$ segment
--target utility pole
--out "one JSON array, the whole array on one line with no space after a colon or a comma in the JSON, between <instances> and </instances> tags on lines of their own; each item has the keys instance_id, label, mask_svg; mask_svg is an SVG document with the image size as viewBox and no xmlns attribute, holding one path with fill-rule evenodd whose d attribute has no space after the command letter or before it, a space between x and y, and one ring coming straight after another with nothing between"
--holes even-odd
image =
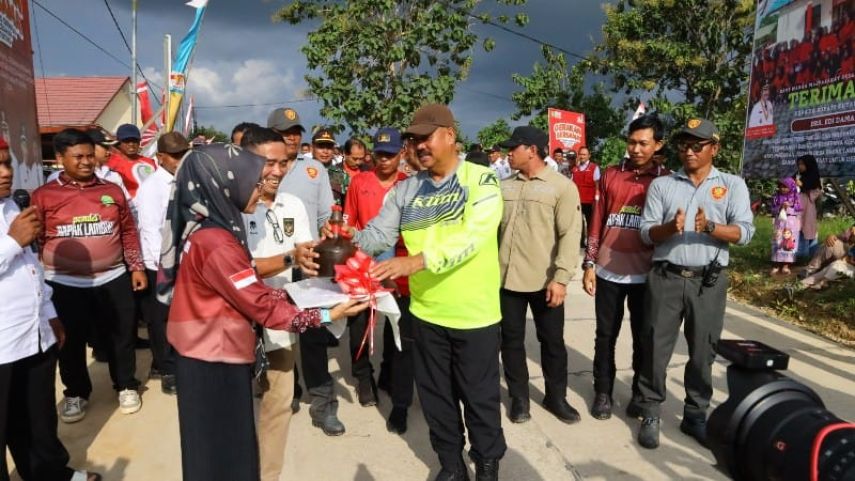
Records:
<instances>
[{"instance_id":1,"label":"utility pole","mask_svg":"<svg viewBox=\"0 0 855 481\"><path fill-rule=\"evenodd\" d=\"M131 53L131 67L132 71L131 76L131 84L130 88L131 94L131 122L133 125L137 125L138 116L137 95L136 88L137 90L137 8L138 0L131 0L132 4L131 10L132 18L132 30L131 34L132 38Z\"/></svg>"},{"instance_id":2,"label":"utility pole","mask_svg":"<svg viewBox=\"0 0 855 481\"><path fill-rule=\"evenodd\" d=\"M163 104L167 117L170 111L171 97L169 89L172 66L172 40L170 34L164 34L164 60L165 82L164 100ZM163 122L163 129L166 130L166 122Z\"/></svg>"}]
</instances>

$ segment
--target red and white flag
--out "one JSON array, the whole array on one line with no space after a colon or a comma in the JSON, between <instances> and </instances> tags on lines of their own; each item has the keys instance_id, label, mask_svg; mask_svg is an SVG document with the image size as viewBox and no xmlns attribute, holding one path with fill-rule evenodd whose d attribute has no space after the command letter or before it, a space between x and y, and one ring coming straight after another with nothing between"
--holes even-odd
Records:
<instances>
[{"instance_id":1,"label":"red and white flag","mask_svg":"<svg viewBox=\"0 0 855 481\"><path fill-rule=\"evenodd\" d=\"M250 268L234 274L229 277L235 288L239 290L254 284L257 280L256 274L254 269Z\"/></svg>"},{"instance_id":2,"label":"red and white flag","mask_svg":"<svg viewBox=\"0 0 855 481\"><path fill-rule=\"evenodd\" d=\"M144 126L152 117L153 113L148 86L146 81L140 81L137 85L137 94L140 105L141 121ZM157 121L151 123L147 129L142 133L141 144L144 147L151 143L157 136L158 130Z\"/></svg>"}]
</instances>

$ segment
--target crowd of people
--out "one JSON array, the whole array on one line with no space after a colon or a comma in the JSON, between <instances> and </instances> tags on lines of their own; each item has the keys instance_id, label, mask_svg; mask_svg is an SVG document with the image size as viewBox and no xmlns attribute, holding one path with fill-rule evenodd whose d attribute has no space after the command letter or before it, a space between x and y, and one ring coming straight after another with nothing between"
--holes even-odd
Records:
<instances>
[{"instance_id":1,"label":"crowd of people","mask_svg":"<svg viewBox=\"0 0 855 481\"><path fill-rule=\"evenodd\" d=\"M114 137L104 131L65 129L53 138L61 171L32 193L32 207L12 201L12 161L0 154L0 302L7 306L0 347L0 446L8 446L23 480L96 480L99 475L67 468L69 457L57 435L57 422L84 422L93 386L86 363L87 344L107 363L120 412L130 415L143 408L136 371L137 322L147 324L153 360L149 378L159 378L162 392L177 396L183 480L279 480L291 417L299 411L305 387L312 424L329 436L345 434L327 350L339 342L324 325L346 317L358 403L367 407L378 403L378 388L388 392L393 405L386 424L391 433L404 434L416 391L440 465L437 481L470 479L462 453L468 436L477 481L496 480L507 447L500 410L500 381L503 375L509 391L508 419L517 424L531 419L525 334L527 309L533 314L546 388L542 406L559 420L572 425L582 416L567 400L568 359L564 340L565 296L581 263L583 289L596 300L593 418L609 419L614 408L615 348L627 302L632 340L632 396L625 404L629 417L641 419L637 442L646 449L658 447L666 369L683 323L691 354L684 376L686 399L680 429L704 445L714 346L723 326L729 245L749 243L754 231L746 183L712 166L721 141L715 124L692 118L669 136L655 114L639 117L628 127L626 159L601 170L587 147L549 152L547 134L525 125L487 152L464 154L458 144L455 117L446 105L431 104L417 110L405 130L380 127L369 141L350 137L340 149L330 128L315 128L309 144L301 141L306 131L296 110L281 107L270 113L265 127L247 122L235 126L229 142L194 147L178 132L160 136L155 160L140 155L140 131L132 125L122 125ZM387 322L379 374L358 348L369 327L367 303L353 300L322 309L297 308L283 287L318 273L317 242L334 234L329 220L334 209L344 210L344 235L375 260L370 274L393 289L400 311L400 349ZM668 171L656 157L666 141L673 141L683 168ZM57 366L65 392L57 415L53 382Z\"/></svg>"}]
</instances>

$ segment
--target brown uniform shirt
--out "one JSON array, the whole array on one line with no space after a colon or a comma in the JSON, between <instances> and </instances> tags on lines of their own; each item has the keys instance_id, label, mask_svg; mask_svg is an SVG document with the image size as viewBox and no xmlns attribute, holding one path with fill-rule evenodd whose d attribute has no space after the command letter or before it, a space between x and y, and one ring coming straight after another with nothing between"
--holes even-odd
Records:
<instances>
[{"instance_id":1,"label":"brown uniform shirt","mask_svg":"<svg viewBox=\"0 0 855 481\"><path fill-rule=\"evenodd\" d=\"M534 292L544 289L552 280L566 285L571 279L579 261L580 253L579 247L582 222L579 193L573 182L546 166L529 179L520 172L502 182L504 209L499 234L499 252L502 287L509 290L521 292Z\"/></svg>"}]
</instances>

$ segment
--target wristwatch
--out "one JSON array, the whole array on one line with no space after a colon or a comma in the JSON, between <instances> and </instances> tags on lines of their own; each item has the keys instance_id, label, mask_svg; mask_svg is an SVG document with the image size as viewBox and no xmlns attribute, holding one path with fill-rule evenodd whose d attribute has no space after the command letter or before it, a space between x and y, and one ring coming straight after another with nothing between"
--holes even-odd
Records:
<instances>
[{"instance_id":1,"label":"wristwatch","mask_svg":"<svg viewBox=\"0 0 855 481\"><path fill-rule=\"evenodd\" d=\"M593 268L595 267L595 263L592 261L584 261L582 265L583 270L589 268Z\"/></svg>"},{"instance_id":2,"label":"wristwatch","mask_svg":"<svg viewBox=\"0 0 855 481\"><path fill-rule=\"evenodd\" d=\"M294 265L294 259L292 254L286 253L283 258L283 261L286 269Z\"/></svg>"},{"instance_id":3,"label":"wristwatch","mask_svg":"<svg viewBox=\"0 0 855 481\"><path fill-rule=\"evenodd\" d=\"M708 234L712 234L716 227L716 225L714 222L707 220L706 224L703 230L704 233Z\"/></svg>"}]
</instances>

